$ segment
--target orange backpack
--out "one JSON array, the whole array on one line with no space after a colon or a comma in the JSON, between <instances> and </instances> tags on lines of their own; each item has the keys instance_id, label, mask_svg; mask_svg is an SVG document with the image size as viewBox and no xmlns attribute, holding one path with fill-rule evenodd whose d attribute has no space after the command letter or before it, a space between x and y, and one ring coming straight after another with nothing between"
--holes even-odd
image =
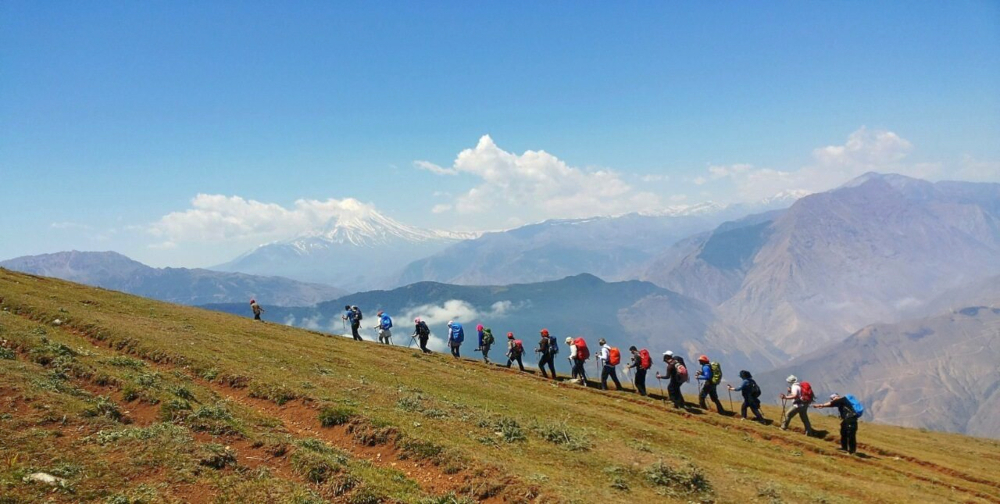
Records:
<instances>
[{"instance_id":1,"label":"orange backpack","mask_svg":"<svg viewBox=\"0 0 1000 504\"><path fill-rule=\"evenodd\" d=\"M620 353L619 349L615 347L611 347L609 353L609 364L616 367L620 362Z\"/></svg>"},{"instance_id":2,"label":"orange backpack","mask_svg":"<svg viewBox=\"0 0 1000 504\"><path fill-rule=\"evenodd\" d=\"M581 337L577 337L573 342L577 349L577 358L582 361L586 361L590 355L585 340Z\"/></svg>"}]
</instances>

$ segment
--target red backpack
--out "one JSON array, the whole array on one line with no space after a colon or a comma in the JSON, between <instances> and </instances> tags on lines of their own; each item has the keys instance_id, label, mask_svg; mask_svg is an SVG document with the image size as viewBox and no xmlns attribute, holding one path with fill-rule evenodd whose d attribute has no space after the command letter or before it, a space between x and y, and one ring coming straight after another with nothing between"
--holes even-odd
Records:
<instances>
[{"instance_id":1,"label":"red backpack","mask_svg":"<svg viewBox=\"0 0 1000 504\"><path fill-rule=\"evenodd\" d=\"M675 366L675 371L682 382L686 383L689 382L689 378L688 371L685 365L678 362Z\"/></svg>"},{"instance_id":2,"label":"red backpack","mask_svg":"<svg viewBox=\"0 0 1000 504\"><path fill-rule=\"evenodd\" d=\"M641 349L639 352L640 360L639 365L640 363L640 368L644 370L648 370L651 366L651 357L647 349Z\"/></svg>"},{"instance_id":3,"label":"red backpack","mask_svg":"<svg viewBox=\"0 0 1000 504\"><path fill-rule=\"evenodd\" d=\"M514 349L518 355L520 355L524 353L523 344L522 340L514 340Z\"/></svg>"},{"instance_id":4,"label":"red backpack","mask_svg":"<svg viewBox=\"0 0 1000 504\"><path fill-rule=\"evenodd\" d=\"M615 347L611 347L609 353L609 364L616 367L620 362L620 353L619 349Z\"/></svg>"},{"instance_id":5,"label":"red backpack","mask_svg":"<svg viewBox=\"0 0 1000 504\"><path fill-rule=\"evenodd\" d=\"M577 358L582 361L589 359L590 354L585 341L582 337L577 337L573 342L577 349Z\"/></svg>"},{"instance_id":6,"label":"red backpack","mask_svg":"<svg viewBox=\"0 0 1000 504\"><path fill-rule=\"evenodd\" d=\"M810 383L804 381L800 383L801 390L800 393L800 400L807 403L814 401L814 395L813 390Z\"/></svg>"}]
</instances>

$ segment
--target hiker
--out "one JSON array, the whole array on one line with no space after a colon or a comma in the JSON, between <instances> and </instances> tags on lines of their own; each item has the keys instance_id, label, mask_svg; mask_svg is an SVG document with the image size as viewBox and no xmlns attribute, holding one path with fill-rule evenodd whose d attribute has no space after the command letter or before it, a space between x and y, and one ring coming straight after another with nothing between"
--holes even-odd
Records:
<instances>
[{"instance_id":1,"label":"hiker","mask_svg":"<svg viewBox=\"0 0 1000 504\"><path fill-rule=\"evenodd\" d=\"M635 369L634 385L641 396L646 396L647 394L645 386L646 374L651 365L651 360L649 352L645 349L639 350L634 346L630 346L629 350L631 354L631 358L630 362L626 367L627 370Z\"/></svg>"},{"instance_id":2,"label":"hiker","mask_svg":"<svg viewBox=\"0 0 1000 504\"><path fill-rule=\"evenodd\" d=\"M491 347L495 340L490 328L484 328L481 324L476 328L479 329L479 349L482 353L483 359L486 364L490 363L488 356Z\"/></svg>"},{"instance_id":3,"label":"hiker","mask_svg":"<svg viewBox=\"0 0 1000 504\"><path fill-rule=\"evenodd\" d=\"M706 355L701 355L698 360L701 365L701 371L696 378L701 382L701 390L699 394L699 403L702 409L709 410L706 402L706 398L711 398L717 408L718 414L724 414L725 411L718 397L717 391L717 387L721 380L721 366L716 362L710 362Z\"/></svg>"},{"instance_id":4,"label":"hiker","mask_svg":"<svg viewBox=\"0 0 1000 504\"><path fill-rule=\"evenodd\" d=\"M570 353L568 357L571 363L572 369L572 377L573 381L586 386L587 379L584 364L589 357L589 350L586 346L585 340L581 337L576 338L575 340L571 337L567 337L565 341L570 348Z\"/></svg>"},{"instance_id":5,"label":"hiker","mask_svg":"<svg viewBox=\"0 0 1000 504\"><path fill-rule=\"evenodd\" d=\"M602 365L601 380L601 390L607 390L607 379L610 376L616 386L617 391L623 390L620 382L617 376L616 367L620 362L620 353L618 349L609 346L604 338L599 339L600 350L599 359Z\"/></svg>"},{"instance_id":6,"label":"hiker","mask_svg":"<svg viewBox=\"0 0 1000 504\"><path fill-rule=\"evenodd\" d=\"M265 311L254 299L250 299L250 306L255 320L263 322L261 318L261 314Z\"/></svg>"},{"instance_id":7,"label":"hiker","mask_svg":"<svg viewBox=\"0 0 1000 504\"><path fill-rule=\"evenodd\" d=\"M424 354L433 353L427 348L427 344L430 334L430 330L426 323L418 317L414 319L415 327L414 334L410 338L417 338L419 343L420 349Z\"/></svg>"},{"instance_id":8,"label":"hiker","mask_svg":"<svg viewBox=\"0 0 1000 504\"><path fill-rule=\"evenodd\" d=\"M378 327L376 326L379 342L385 344L391 344L391 333L392 321L389 315L380 310L377 314L379 321Z\"/></svg>"},{"instance_id":9,"label":"hiker","mask_svg":"<svg viewBox=\"0 0 1000 504\"><path fill-rule=\"evenodd\" d=\"M681 391L681 386L689 380L687 369L681 357L675 356L673 352L669 350L663 353L663 361L667 364L666 375L662 376L657 372L656 379L668 379L667 393L670 400L673 404L675 408L684 408L684 400Z\"/></svg>"},{"instance_id":10,"label":"hiker","mask_svg":"<svg viewBox=\"0 0 1000 504\"><path fill-rule=\"evenodd\" d=\"M801 417L807 435L811 436L813 433L808 416L808 408L813 399L812 389L807 382L799 382L796 376L791 375L785 380L789 385L788 393L779 395L780 400L793 400L793 405L783 420L781 427L782 430L787 430L789 426L791 419L797 415Z\"/></svg>"},{"instance_id":11,"label":"hiker","mask_svg":"<svg viewBox=\"0 0 1000 504\"><path fill-rule=\"evenodd\" d=\"M451 351L451 354L456 358L460 358L460 347L464 339L464 330L460 323L449 321L447 325L449 332L448 345Z\"/></svg>"},{"instance_id":12,"label":"hiker","mask_svg":"<svg viewBox=\"0 0 1000 504\"><path fill-rule=\"evenodd\" d=\"M835 393L830 396L830 401L822 404L812 405L815 408L837 407L841 420L841 428L840 432L841 442L841 451L846 451L850 454L855 454L856 450L856 436L858 428L858 417L862 414L857 411L859 408L863 413L863 407L860 407L860 403L851 400L854 396L840 396Z\"/></svg>"},{"instance_id":13,"label":"hiker","mask_svg":"<svg viewBox=\"0 0 1000 504\"><path fill-rule=\"evenodd\" d=\"M362 341L359 331L361 320L361 311L355 306L345 305L345 313L342 315L342 319L350 322L353 339L358 341Z\"/></svg>"},{"instance_id":14,"label":"hiker","mask_svg":"<svg viewBox=\"0 0 1000 504\"><path fill-rule=\"evenodd\" d=\"M765 419L759 410L761 390L749 371L741 370L738 374L743 381L739 387L733 388L731 384L727 385L729 391L736 391L742 393L743 401L741 408L742 419L746 420L748 407L753 412L756 421L763 423Z\"/></svg>"},{"instance_id":15,"label":"hiker","mask_svg":"<svg viewBox=\"0 0 1000 504\"><path fill-rule=\"evenodd\" d=\"M508 346L508 350L506 354L508 358L506 367L510 368L513 362L517 362L521 371L525 371L522 361L522 356L524 351L523 346L523 342L520 340L515 340L513 332L507 332Z\"/></svg>"},{"instance_id":16,"label":"hiker","mask_svg":"<svg viewBox=\"0 0 1000 504\"><path fill-rule=\"evenodd\" d=\"M548 329L542 329L540 332L540 338L539 345L535 352L541 355L538 364L540 370L543 377L548 378L545 368L547 364L551 373L551 379L556 380L556 373L554 367L554 358L557 351L554 338L551 338Z\"/></svg>"}]
</instances>

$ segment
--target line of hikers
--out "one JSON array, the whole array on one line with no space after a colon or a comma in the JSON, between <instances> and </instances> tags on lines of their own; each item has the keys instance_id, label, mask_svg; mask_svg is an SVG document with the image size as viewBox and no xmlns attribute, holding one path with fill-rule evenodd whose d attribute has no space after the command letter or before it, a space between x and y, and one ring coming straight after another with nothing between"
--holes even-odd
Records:
<instances>
[{"instance_id":1,"label":"line of hikers","mask_svg":"<svg viewBox=\"0 0 1000 504\"><path fill-rule=\"evenodd\" d=\"M808 417L808 408L837 408L841 419L841 450L854 454L856 450L857 419L863 415L864 407L853 395L832 394L826 403L814 404L815 397L810 383L802 381L793 375L787 378L788 388L779 398L783 405L781 429L787 430L792 419L799 416L808 435L815 435ZM723 376L721 364L710 360L706 354L698 357L699 370L695 377L699 384L699 407L708 411L707 399L711 400L719 414L727 414L717 394ZM680 387L691 380L684 358L668 350L662 354L667 371L662 375L657 371L655 376L658 381L667 380L667 397L676 409L686 407ZM755 422L767 422L760 410L762 391L750 372L742 369L738 374L742 381L738 387L726 384L730 392L738 392L742 395L741 418L747 419L748 410L753 413ZM618 391L623 390L617 374L617 366L621 364L621 352L601 337L596 361L600 369L600 389L607 390L609 377ZM592 357L584 337L566 337L565 343L569 349L568 359L571 365L571 382L585 386L587 382L585 363ZM624 369L626 374L634 373L632 381L637 392L646 397L646 373L653 366L649 350L629 346L631 357ZM534 352L539 355L538 366L543 377L556 380L554 360L559 351L558 341L545 329L541 329L539 342ZM513 332L507 332L506 368L510 368L515 361L521 371L525 371L522 359L525 349L523 341L516 338ZM447 345L453 357L459 358L465 335L462 324L449 320ZM479 323L476 327L478 344L475 351L480 352L485 363L490 364L489 352L496 341L490 329ZM422 353L433 353L427 346L431 331L426 322L416 317L410 345L416 340ZM353 339L362 341L359 331L364 316L358 307L347 305L341 319L350 323ZM379 343L392 344L391 338L392 318L380 310L377 314L378 322L374 327ZM261 308L251 299L255 319L260 320ZM785 414L788 400L793 405Z\"/></svg>"}]
</instances>

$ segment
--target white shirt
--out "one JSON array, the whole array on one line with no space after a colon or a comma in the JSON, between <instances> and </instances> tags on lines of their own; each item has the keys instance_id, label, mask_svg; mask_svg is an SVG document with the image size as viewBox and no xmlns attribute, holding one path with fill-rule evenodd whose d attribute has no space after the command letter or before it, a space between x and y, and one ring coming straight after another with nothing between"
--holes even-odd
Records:
<instances>
[{"instance_id":1,"label":"white shirt","mask_svg":"<svg viewBox=\"0 0 1000 504\"><path fill-rule=\"evenodd\" d=\"M611 347L606 344L601 346L600 355L601 360L603 365L611 365L609 361L610 361L610 353Z\"/></svg>"},{"instance_id":2,"label":"white shirt","mask_svg":"<svg viewBox=\"0 0 1000 504\"><path fill-rule=\"evenodd\" d=\"M800 402L801 392L801 385L797 382L792 384L789 395L792 396L794 402Z\"/></svg>"}]
</instances>

